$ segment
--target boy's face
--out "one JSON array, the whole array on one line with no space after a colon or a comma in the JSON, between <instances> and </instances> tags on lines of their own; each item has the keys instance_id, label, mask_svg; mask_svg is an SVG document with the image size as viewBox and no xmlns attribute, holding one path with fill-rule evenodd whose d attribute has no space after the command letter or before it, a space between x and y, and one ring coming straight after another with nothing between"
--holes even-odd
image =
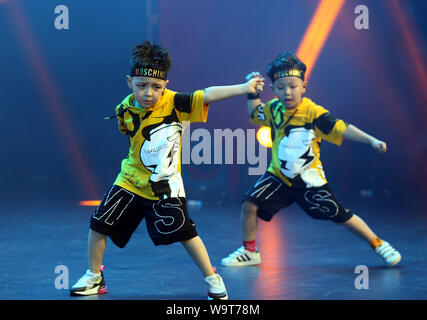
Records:
<instances>
[{"instance_id":1,"label":"boy's face","mask_svg":"<svg viewBox=\"0 0 427 320\"><path fill-rule=\"evenodd\" d=\"M299 103L301 102L302 96L306 91L307 81L304 81L297 77L289 76L290 77L285 77L275 80L272 86L273 91L277 97L283 104L287 109L292 109L298 106Z\"/></svg>"},{"instance_id":2,"label":"boy's face","mask_svg":"<svg viewBox=\"0 0 427 320\"><path fill-rule=\"evenodd\" d=\"M133 92L135 99L141 107L146 108L150 107L157 103L161 97L168 82L168 80L163 80L150 77L136 76L133 77L127 76L127 82L129 87Z\"/></svg>"}]
</instances>

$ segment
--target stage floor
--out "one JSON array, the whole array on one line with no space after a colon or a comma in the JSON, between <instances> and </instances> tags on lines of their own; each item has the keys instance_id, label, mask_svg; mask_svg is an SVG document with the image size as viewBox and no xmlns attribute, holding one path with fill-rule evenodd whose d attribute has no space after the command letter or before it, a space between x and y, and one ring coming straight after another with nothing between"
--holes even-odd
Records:
<instances>
[{"instance_id":1,"label":"stage floor","mask_svg":"<svg viewBox=\"0 0 427 320\"><path fill-rule=\"evenodd\" d=\"M259 266L233 268L221 267L220 260L240 246L240 215L238 207L189 209L190 215L195 222L199 233L207 248L213 264L224 279L231 300L339 300L427 299L427 216L422 212L404 212L400 209L377 209L368 206L353 211L363 218L378 235L391 243L402 255L402 261L395 268L388 268L369 246L343 227L330 222L313 220L307 216L295 205L277 214L270 223L259 221L258 245L263 261ZM180 243L164 246L155 247L148 236L144 221L139 227L126 247L119 250L109 239L104 259L106 284L109 292L105 295L85 297L70 297L65 287L71 287L87 269L87 236L91 207L51 205L1 206L0 219L0 300L74 300L78 299L129 300L201 300L206 298L206 287L201 273L192 261ZM355 283L359 274L354 272L358 265L366 266L368 271L367 288L357 289Z\"/></svg>"}]
</instances>

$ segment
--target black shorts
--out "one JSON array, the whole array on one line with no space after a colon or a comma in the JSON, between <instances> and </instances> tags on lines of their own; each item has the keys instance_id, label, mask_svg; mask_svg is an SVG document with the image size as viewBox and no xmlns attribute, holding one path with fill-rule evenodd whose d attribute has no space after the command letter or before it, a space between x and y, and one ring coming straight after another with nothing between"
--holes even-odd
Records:
<instances>
[{"instance_id":1,"label":"black shorts","mask_svg":"<svg viewBox=\"0 0 427 320\"><path fill-rule=\"evenodd\" d=\"M266 221L270 221L275 214L280 210L289 206L295 202L310 216L315 219L330 220L337 223L341 223L345 222L353 216L349 209L343 207L337 199L327 184L320 187L307 188L303 187L289 187L273 174L267 171L245 195L242 201L249 201L258 206L257 216Z\"/></svg>"},{"instance_id":2,"label":"black shorts","mask_svg":"<svg viewBox=\"0 0 427 320\"><path fill-rule=\"evenodd\" d=\"M188 240L198 235L193 221L189 218L185 198L171 198L160 200L149 200L116 185L115 184L103 198L100 204L93 214L90 220L90 228L93 230L110 237L114 244L121 248L126 245L143 218L145 218L147 229L150 237L155 245L166 245L176 242Z\"/></svg>"}]
</instances>

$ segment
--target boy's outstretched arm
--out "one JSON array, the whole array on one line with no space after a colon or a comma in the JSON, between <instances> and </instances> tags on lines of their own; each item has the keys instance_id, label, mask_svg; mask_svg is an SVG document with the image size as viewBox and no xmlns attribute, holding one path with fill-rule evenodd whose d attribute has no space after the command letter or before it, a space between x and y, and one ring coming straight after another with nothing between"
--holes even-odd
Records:
<instances>
[{"instance_id":1,"label":"boy's outstretched arm","mask_svg":"<svg viewBox=\"0 0 427 320\"><path fill-rule=\"evenodd\" d=\"M253 78L242 84L226 86L217 86L209 87L205 89L204 99L204 103L207 104L235 96L247 94L257 94L263 90L264 83L264 79L259 77L260 78Z\"/></svg>"},{"instance_id":2,"label":"boy's outstretched arm","mask_svg":"<svg viewBox=\"0 0 427 320\"><path fill-rule=\"evenodd\" d=\"M369 144L370 145L375 149L381 153L385 153L387 151L387 147L386 143L375 138L371 136L359 129L353 125L349 124L344 134L344 138L355 141Z\"/></svg>"}]
</instances>

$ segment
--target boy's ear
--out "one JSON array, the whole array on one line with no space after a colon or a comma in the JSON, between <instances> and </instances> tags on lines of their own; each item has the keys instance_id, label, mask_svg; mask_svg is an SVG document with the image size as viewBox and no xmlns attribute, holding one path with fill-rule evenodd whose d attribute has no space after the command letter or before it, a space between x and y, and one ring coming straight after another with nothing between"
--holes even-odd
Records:
<instances>
[{"instance_id":1,"label":"boy's ear","mask_svg":"<svg viewBox=\"0 0 427 320\"><path fill-rule=\"evenodd\" d=\"M304 94L306 90L308 85L308 81L304 81L303 84Z\"/></svg>"},{"instance_id":2,"label":"boy's ear","mask_svg":"<svg viewBox=\"0 0 427 320\"><path fill-rule=\"evenodd\" d=\"M164 84L164 88L162 92L162 96L164 94L164 90L165 90L167 85L169 82L169 80L166 80Z\"/></svg>"},{"instance_id":3,"label":"boy's ear","mask_svg":"<svg viewBox=\"0 0 427 320\"><path fill-rule=\"evenodd\" d=\"M273 84L269 84L269 86L273 92L274 93L275 93L275 89Z\"/></svg>"},{"instance_id":4,"label":"boy's ear","mask_svg":"<svg viewBox=\"0 0 427 320\"><path fill-rule=\"evenodd\" d=\"M132 86L131 81L132 83L132 78L128 75L127 74L126 78L128 86L132 91Z\"/></svg>"}]
</instances>

